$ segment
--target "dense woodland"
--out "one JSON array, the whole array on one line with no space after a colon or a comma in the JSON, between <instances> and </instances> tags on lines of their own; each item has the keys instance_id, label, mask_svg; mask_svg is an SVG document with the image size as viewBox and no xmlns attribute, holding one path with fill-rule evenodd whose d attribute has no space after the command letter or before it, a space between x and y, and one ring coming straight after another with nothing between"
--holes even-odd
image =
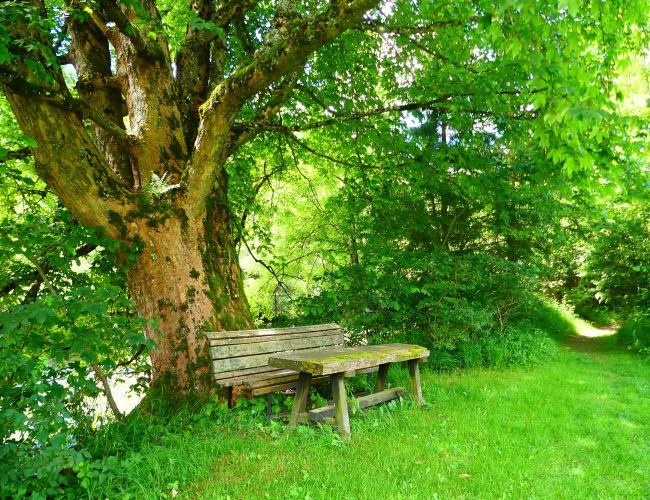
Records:
<instances>
[{"instance_id":1,"label":"dense woodland","mask_svg":"<svg viewBox=\"0 0 650 500\"><path fill-rule=\"evenodd\" d=\"M0 321L0 491L8 496L36 491L52 495L75 483L94 458L83 446L98 422L85 403L102 392L110 399L111 381L128 376L137 383L151 412L159 402L211 396L204 332L266 326L340 322L353 343L406 341L430 348L430 369L523 365L544 360L567 331L568 316L575 314L600 325L620 324L619 342L642 354L650 355L650 171L648 151L650 79L648 3L619 0L526 0L433 2L352 0L306 1L37 0L0 2ZM124 418L115 406L103 420Z\"/></svg>"}]
</instances>

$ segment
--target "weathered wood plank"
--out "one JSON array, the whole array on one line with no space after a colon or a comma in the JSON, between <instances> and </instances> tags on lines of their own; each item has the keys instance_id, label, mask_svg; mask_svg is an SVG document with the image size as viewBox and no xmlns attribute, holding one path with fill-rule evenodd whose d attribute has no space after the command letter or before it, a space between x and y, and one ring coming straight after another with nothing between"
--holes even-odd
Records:
<instances>
[{"instance_id":1,"label":"weathered wood plank","mask_svg":"<svg viewBox=\"0 0 650 500\"><path fill-rule=\"evenodd\" d=\"M311 374L302 372L299 376L297 388L290 419L289 426L293 428L297 424L299 416L305 411L308 398L311 379Z\"/></svg>"},{"instance_id":2,"label":"weathered wood plank","mask_svg":"<svg viewBox=\"0 0 650 500\"><path fill-rule=\"evenodd\" d=\"M333 404L336 423L339 428L344 439L349 437L351 432L349 418L348 407L346 397L346 391L344 383L344 378L342 373L331 374L331 384L334 404Z\"/></svg>"},{"instance_id":3,"label":"weathered wood plank","mask_svg":"<svg viewBox=\"0 0 650 500\"><path fill-rule=\"evenodd\" d=\"M208 340L211 348L214 348L218 346L233 345L268 342L281 340L285 340L309 338L325 336L340 336L341 340L343 338L342 332L338 329L322 330L311 332L299 332L288 334L283 334L271 336L234 338L221 338Z\"/></svg>"},{"instance_id":4,"label":"weathered wood plank","mask_svg":"<svg viewBox=\"0 0 650 500\"><path fill-rule=\"evenodd\" d=\"M266 394L266 392L259 392L266 385L273 385L278 391L295 387L298 377L298 372L266 366L232 372L226 372L215 374L223 378L215 379L215 383L223 387L228 387L238 385L251 386L253 395L262 394ZM357 371L355 375L360 375L377 371L377 367L373 367ZM326 382L330 379L327 375L313 380L311 384ZM287 376L292 373L294 378L288 378L285 382L280 382L277 377ZM346 377L354 375L346 373Z\"/></svg>"},{"instance_id":5,"label":"weathered wood plank","mask_svg":"<svg viewBox=\"0 0 650 500\"><path fill-rule=\"evenodd\" d=\"M324 336L303 339L299 338L288 340L273 341L235 345L211 347L212 360L254 355L266 353L273 353L291 351L298 349L314 348L341 345L343 344L343 335L328 335Z\"/></svg>"},{"instance_id":6,"label":"weathered wood plank","mask_svg":"<svg viewBox=\"0 0 650 500\"><path fill-rule=\"evenodd\" d=\"M297 374L299 373L289 370L274 369L271 371L266 371L261 373L249 375L242 375L218 380L214 381L219 385L225 387L236 385L249 385L252 380L270 380L290 373L295 375L297 380Z\"/></svg>"},{"instance_id":7,"label":"weathered wood plank","mask_svg":"<svg viewBox=\"0 0 650 500\"><path fill-rule=\"evenodd\" d=\"M250 389L250 393L252 396L263 395L272 392L276 392L297 387L298 382L296 378L296 381L288 382ZM310 385L312 386L329 382L329 376L325 376L321 377L312 377Z\"/></svg>"},{"instance_id":8,"label":"weathered wood plank","mask_svg":"<svg viewBox=\"0 0 650 500\"><path fill-rule=\"evenodd\" d=\"M262 373L267 372L277 371L280 369L266 365L262 366L256 367L239 370L235 370L224 372L218 373L214 373L213 380L219 384L227 379Z\"/></svg>"},{"instance_id":9,"label":"weathered wood plank","mask_svg":"<svg viewBox=\"0 0 650 500\"><path fill-rule=\"evenodd\" d=\"M355 347L351 348L339 347L312 349L287 353L277 353L269 357L268 364L275 367L307 372L317 375L323 375L361 369L388 363L407 361L413 359L423 359L429 357L429 351L425 348L420 346L407 344L386 344Z\"/></svg>"},{"instance_id":10,"label":"weathered wood plank","mask_svg":"<svg viewBox=\"0 0 650 500\"><path fill-rule=\"evenodd\" d=\"M419 369L419 365L417 360L409 360L408 363L409 374L411 389L412 394L414 395L419 405L422 406L424 402L421 389L421 383Z\"/></svg>"},{"instance_id":11,"label":"weathered wood plank","mask_svg":"<svg viewBox=\"0 0 650 500\"><path fill-rule=\"evenodd\" d=\"M213 360L213 374L250 368L267 366L269 357L276 354L286 354L283 352L281 353L268 353L257 355L246 356ZM293 352L302 352L300 351L314 348L308 348L292 351Z\"/></svg>"},{"instance_id":12,"label":"weathered wood plank","mask_svg":"<svg viewBox=\"0 0 650 500\"><path fill-rule=\"evenodd\" d=\"M250 337L260 337L277 335L295 333L340 329L339 325L332 323L328 324L293 327L266 329L242 330L234 331L212 332L206 332L207 339L237 338Z\"/></svg>"},{"instance_id":13,"label":"weathered wood plank","mask_svg":"<svg viewBox=\"0 0 650 500\"><path fill-rule=\"evenodd\" d=\"M404 396L406 390L400 386L395 388L387 389L382 391L357 398L356 403L360 409L363 409L395 399ZM330 405L308 411L307 415L309 420L321 422L334 416L334 405ZM348 410L352 411L352 404L348 404Z\"/></svg>"}]
</instances>

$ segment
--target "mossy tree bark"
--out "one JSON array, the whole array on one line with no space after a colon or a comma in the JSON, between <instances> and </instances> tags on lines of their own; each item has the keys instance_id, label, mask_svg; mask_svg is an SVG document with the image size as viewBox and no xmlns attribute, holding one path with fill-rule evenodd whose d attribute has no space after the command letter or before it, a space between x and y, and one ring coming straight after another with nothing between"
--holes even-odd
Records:
<instances>
[{"instance_id":1,"label":"mossy tree bark","mask_svg":"<svg viewBox=\"0 0 650 500\"><path fill-rule=\"evenodd\" d=\"M167 383L170 395L208 387L209 361L202 331L252 327L234 241L227 192L226 161L240 145L254 137L258 125L269 120L278 112L310 54L358 22L377 0L349 0L333 2L326 11L308 16L297 15L291 2L280 2L272 25L261 43L224 78L223 62L229 48L217 32L241 21L257 2L251 0L214 2L206 0L190 0L190 7L199 18L212 24L217 30L198 30L196 22L189 22L184 42L172 63L163 23L153 0L123 3L103 0L93 3L67 1L70 51L62 61L51 32L31 19L48 17L43 2L32 0L11 3L10 52L24 56L0 68L0 84L22 130L38 144L33 153L38 174L82 223L103 229L110 237L142 248L140 262L128 270L128 285L142 317L157 320L158 328L146 332L160 346L152 355L155 382ZM66 86L62 70L63 61L73 65L77 74L76 95ZM255 107L255 117L245 122L238 116L243 106ZM164 186L176 188L157 190L151 186L164 177ZM26 48L26 39L38 45L38 52ZM111 67L111 49L116 53L117 67Z\"/></svg>"}]
</instances>

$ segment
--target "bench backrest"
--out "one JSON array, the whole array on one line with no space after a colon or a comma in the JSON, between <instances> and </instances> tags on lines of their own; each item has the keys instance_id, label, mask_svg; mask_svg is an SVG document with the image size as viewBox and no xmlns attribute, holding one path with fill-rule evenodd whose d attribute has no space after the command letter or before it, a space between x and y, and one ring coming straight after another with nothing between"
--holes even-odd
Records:
<instances>
[{"instance_id":1,"label":"bench backrest","mask_svg":"<svg viewBox=\"0 0 650 500\"><path fill-rule=\"evenodd\" d=\"M222 381L231 381L235 378L251 376L278 369L268 366L268 358L274 354L281 352L294 351L330 346L344 346L344 339L340 328L336 323L310 326L268 329L216 332L206 333L209 343L212 362L213 378L218 384Z\"/></svg>"}]
</instances>

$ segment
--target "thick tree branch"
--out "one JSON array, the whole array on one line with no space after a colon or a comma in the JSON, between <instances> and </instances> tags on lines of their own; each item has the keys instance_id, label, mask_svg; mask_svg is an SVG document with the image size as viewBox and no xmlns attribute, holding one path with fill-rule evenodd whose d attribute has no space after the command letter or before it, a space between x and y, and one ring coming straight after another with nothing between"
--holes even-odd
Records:
<instances>
[{"instance_id":1,"label":"thick tree branch","mask_svg":"<svg viewBox=\"0 0 650 500\"><path fill-rule=\"evenodd\" d=\"M224 28L233 22L240 19L259 2L257 0L228 0L230 1L221 2L213 16L212 20L219 27Z\"/></svg>"},{"instance_id":2,"label":"thick tree branch","mask_svg":"<svg viewBox=\"0 0 650 500\"><path fill-rule=\"evenodd\" d=\"M58 97L40 96L34 96L39 100L49 103L62 110L78 112L77 113L90 120L109 133L122 145L130 147L139 144L138 138L128 133L103 113L93 108L87 103L79 99L69 97L64 99Z\"/></svg>"},{"instance_id":3,"label":"thick tree branch","mask_svg":"<svg viewBox=\"0 0 650 500\"><path fill-rule=\"evenodd\" d=\"M265 43L256 52L252 60L244 63L212 91L205 104L201 107L202 117L196 144L196 151L192 161L192 170L188 178L187 190L188 198L194 200L192 209L197 215L205 210L205 201L217 174L216 165L222 164L231 151L227 148L230 138L230 130L238 111L247 100L280 78L306 62L309 56L320 47L326 44L360 21L366 11L377 4L379 0L342 0L332 3L330 9L320 14L305 18L297 16L282 25L282 29L270 33Z\"/></svg>"},{"instance_id":4,"label":"thick tree branch","mask_svg":"<svg viewBox=\"0 0 650 500\"><path fill-rule=\"evenodd\" d=\"M213 113L233 113L251 97L279 78L305 62L312 53L358 22L368 9L377 4L379 0L348 0L334 3L330 9L322 14L305 18L297 17L283 25L281 33L270 36L271 40L257 51L252 61L239 68L210 94L209 98L202 108L205 115Z\"/></svg>"},{"instance_id":5,"label":"thick tree branch","mask_svg":"<svg viewBox=\"0 0 650 500\"><path fill-rule=\"evenodd\" d=\"M70 94L59 94L55 90L31 83L18 76L15 72L8 68L4 67L0 67L0 84L3 84L13 94L47 103L62 110L75 112L92 121L105 130L111 133L117 141L124 145L131 146L138 144L137 138L129 134L102 112L91 108L89 104L80 99L72 97Z\"/></svg>"},{"instance_id":6,"label":"thick tree branch","mask_svg":"<svg viewBox=\"0 0 650 500\"><path fill-rule=\"evenodd\" d=\"M214 87L223 77L223 63L227 49L218 31L226 28L233 22L239 19L258 2L252 0L223 2L215 9L215 0L190 0L191 17L186 28L185 40L176 57L176 79L178 90L179 105L185 126L186 143L191 146L196 138L199 122L199 107L206 100L210 86Z\"/></svg>"},{"instance_id":7,"label":"thick tree branch","mask_svg":"<svg viewBox=\"0 0 650 500\"><path fill-rule=\"evenodd\" d=\"M70 15L66 22L71 39L70 50L70 61L74 66L78 76L76 88L82 100L87 103L89 110L85 114L94 121L93 134L98 149L103 152L112 169L129 186L134 186L134 173L132 167L125 137L127 135L122 117L126 114L124 103L119 82L112 73L109 41L101 30L87 17L78 15Z\"/></svg>"},{"instance_id":8,"label":"thick tree branch","mask_svg":"<svg viewBox=\"0 0 650 500\"><path fill-rule=\"evenodd\" d=\"M162 50L156 43L153 47L151 43L144 39L138 28L132 23L119 6L118 1L110 0L99 0L99 4L109 20L115 23L115 25L121 33L130 39L137 51L148 57L158 58L162 58Z\"/></svg>"},{"instance_id":9,"label":"thick tree branch","mask_svg":"<svg viewBox=\"0 0 650 500\"><path fill-rule=\"evenodd\" d=\"M206 29L195 26L195 19L191 17L187 27L184 42L177 54L176 61L176 80L178 91L179 106L185 127L185 136L186 142L190 147L196 137L199 122L198 109L207 96L211 62L211 43L214 33ZM214 15L214 0L190 0L190 12L206 24Z\"/></svg>"},{"instance_id":10,"label":"thick tree branch","mask_svg":"<svg viewBox=\"0 0 650 500\"><path fill-rule=\"evenodd\" d=\"M255 50L255 47L248 34L245 26L243 21L238 20L233 23L234 25L234 32L241 46L248 55L251 57Z\"/></svg>"}]
</instances>

